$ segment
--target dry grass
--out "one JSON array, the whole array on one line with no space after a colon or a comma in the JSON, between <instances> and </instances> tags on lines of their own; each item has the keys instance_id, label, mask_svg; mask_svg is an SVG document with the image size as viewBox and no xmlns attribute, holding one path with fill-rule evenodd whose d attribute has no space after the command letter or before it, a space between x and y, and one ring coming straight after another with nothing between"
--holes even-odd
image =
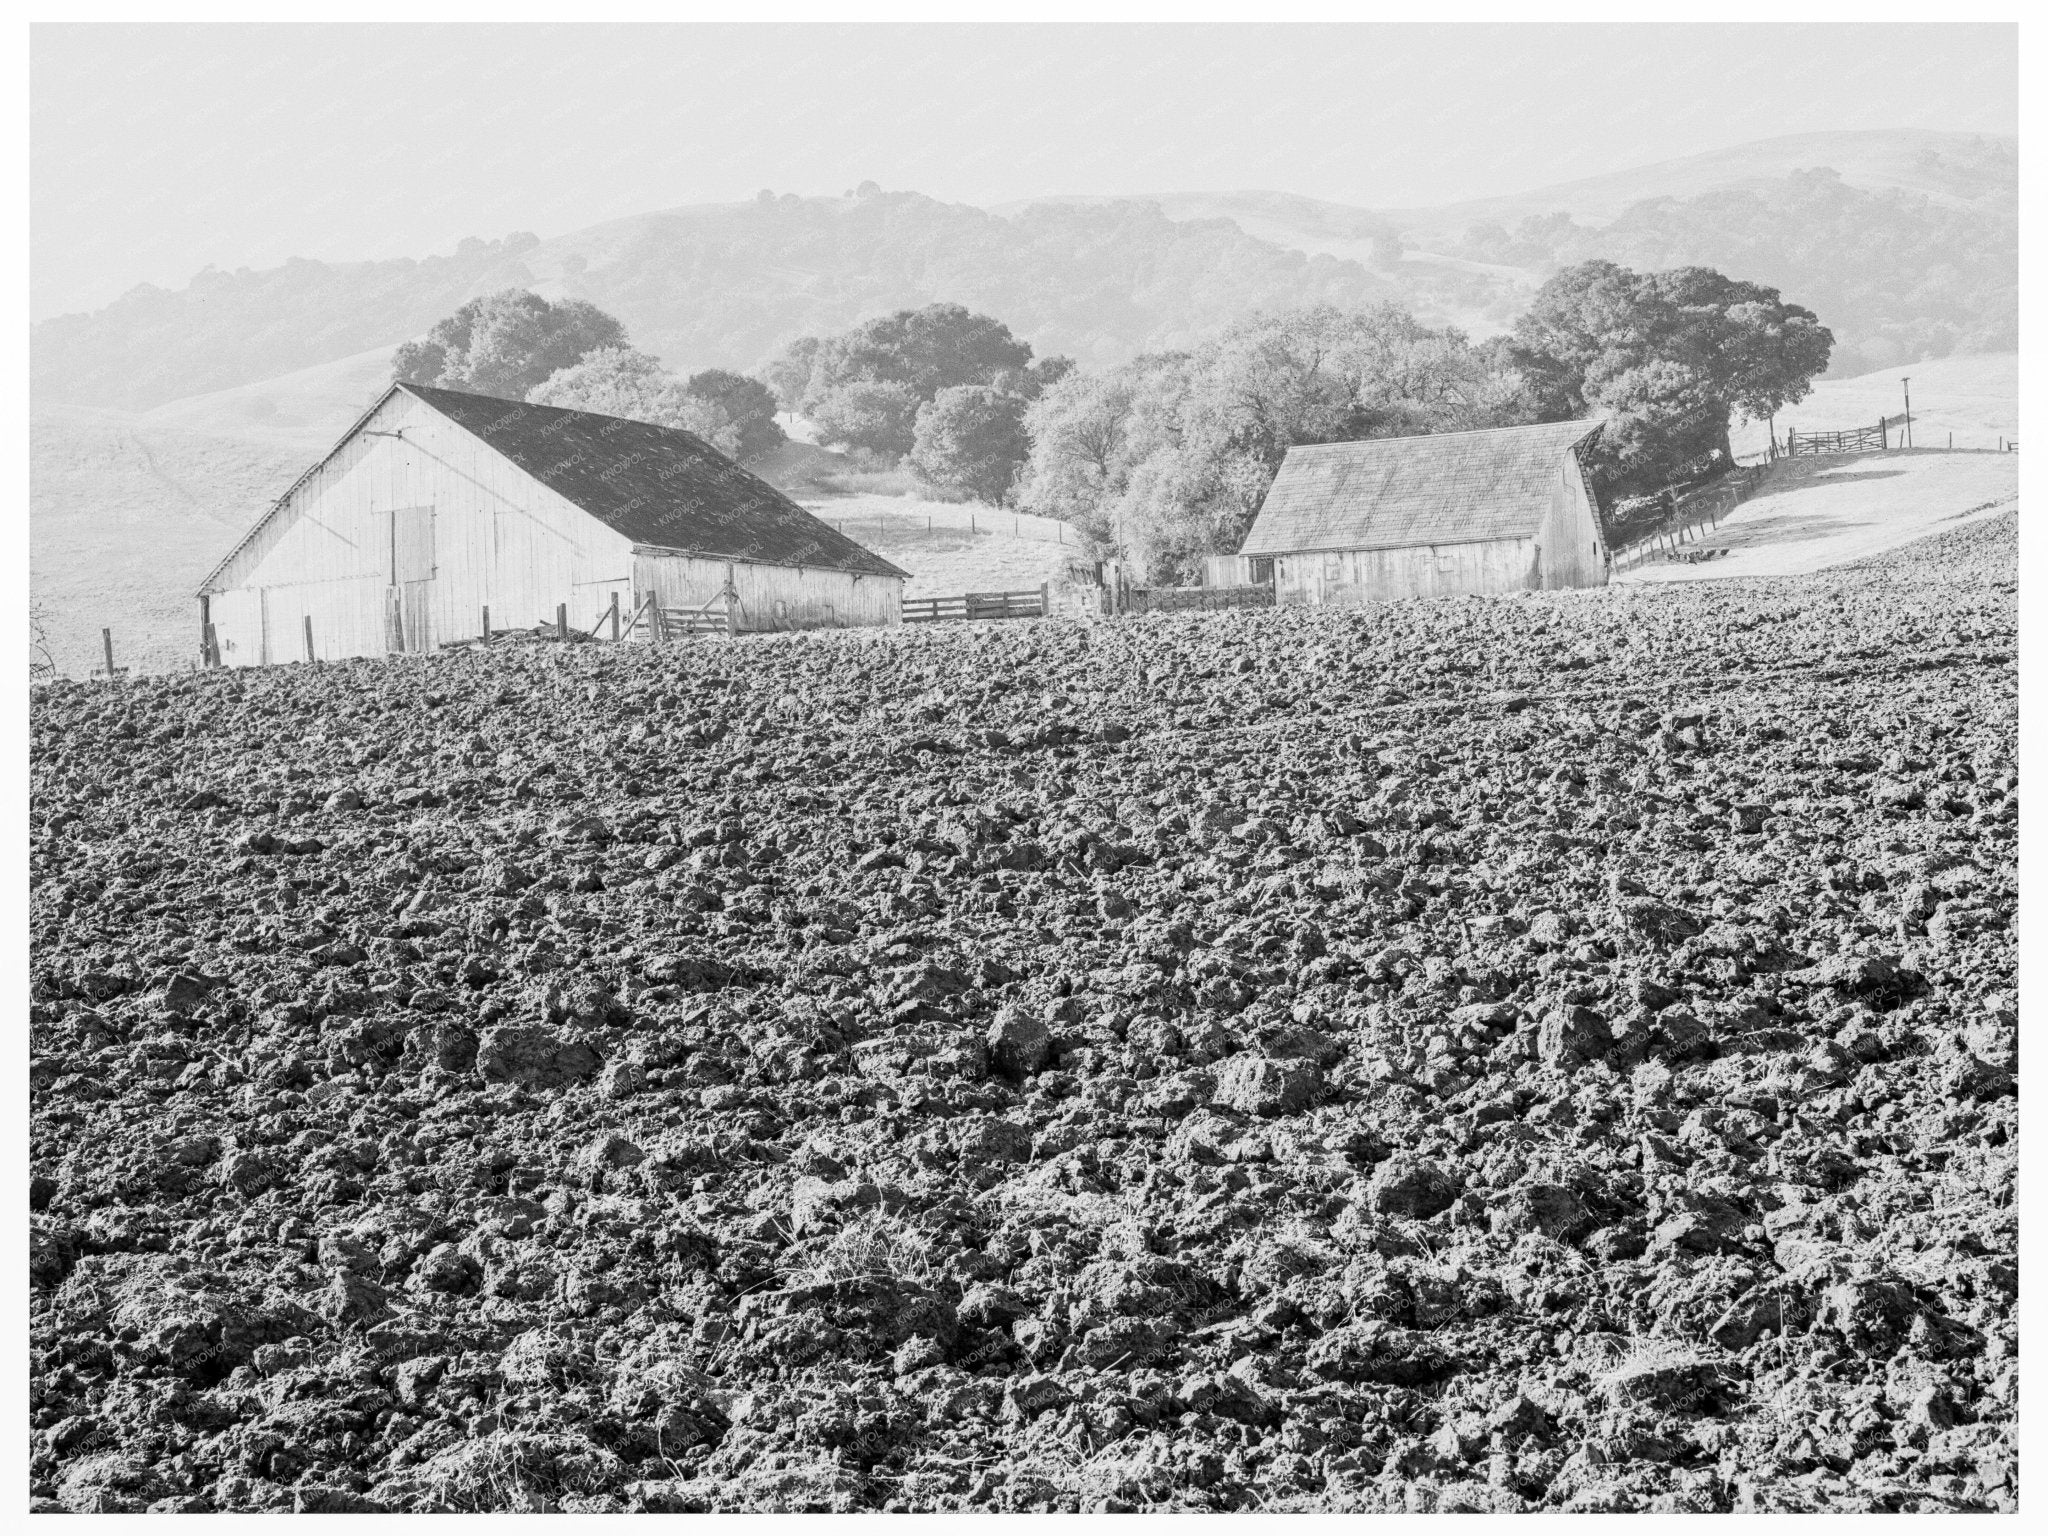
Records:
<instances>
[{"instance_id":1,"label":"dry grass","mask_svg":"<svg viewBox=\"0 0 2048 1536\"><path fill-rule=\"evenodd\" d=\"M865 1279L907 1280L926 1285L938 1276L930 1257L935 1249L932 1235L914 1222L876 1208L859 1214L826 1236L799 1244L790 1251L790 1281L795 1286L818 1285Z\"/></svg>"},{"instance_id":2,"label":"dry grass","mask_svg":"<svg viewBox=\"0 0 2048 1536\"><path fill-rule=\"evenodd\" d=\"M100 662L100 629L112 628L118 665L149 671L182 670L197 656L196 584L274 498L305 466L305 455L284 444L212 436L119 413L45 406L31 417L31 593L44 610L50 650L62 675L83 676Z\"/></svg>"},{"instance_id":3,"label":"dry grass","mask_svg":"<svg viewBox=\"0 0 2048 1536\"><path fill-rule=\"evenodd\" d=\"M1344 1256L1337 1246L1297 1214L1276 1220L1266 1220L1232 1244L1231 1254L1252 1277L1275 1289L1294 1278L1321 1274L1342 1264Z\"/></svg>"},{"instance_id":4,"label":"dry grass","mask_svg":"<svg viewBox=\"0 0 2048 1536\"><path fill-rule=\"evenodd\" d=\"M1025 590L1062 577L1069 562L1083 557L1078 534L1069 534L1066 543L1049 536L1057 526L1042 520L980 507L959 506L911 496L866 495L844 500L806 502L807 509L860 544L912 573L905 596L946 596L972 591Z\"/></svg>"},{"instance_id":5,"label":"dry grass","mask_svg":"<svg viewBox=\"0 0 2048 1536\"><path fill-rule=\"evenodd\" d=\"M1766 488L1701 537L1704 544L1729 548L1728 556L1697 564L1650 563L1615 574L1616 584L1779 576L1811 573L1880 553L2012 503L2017 494L2017 455L1915 452L1804 459L1778 466Z\"/></svg>"},{"instance_id":6,"label":"dry grass","mask_svg":"<svg viewBox=\"0 0 2048 1536\"><path fill-rule=\"evenodd\" d=\"M426 1504L460 1512L508 1511L533 1513L553 1511L564 1494L599 1492L616 1485L623 1472L615 1455L577 1436L497 1432L445 1450L420 1467L414 1480Z\"/></svg>"},{"instance_id":7,"label":"dry grass","mask_svg":"<svg viewBox=\"0 0 2048 1536\"><path fill-rule=\"evenodd\" d=\"M1905 401L1901 379L1911 378L1915 444L1927 448L1945 447L1952 432L1958 449L1995 449L2000 438L2011 439L2018 435L2018 358L2014 352L1957 356L1898 366L1851 378L1819 381L1810 397L1778 414L1777 430L1781 439L1788 425L1802 432L1827 432L1875 425L1879 418L1900 415ZM1739 423L1730 434L1738 455L1756 454L1765 448L1769 428L1763 423Z\"/></svg>"}]
</instances>

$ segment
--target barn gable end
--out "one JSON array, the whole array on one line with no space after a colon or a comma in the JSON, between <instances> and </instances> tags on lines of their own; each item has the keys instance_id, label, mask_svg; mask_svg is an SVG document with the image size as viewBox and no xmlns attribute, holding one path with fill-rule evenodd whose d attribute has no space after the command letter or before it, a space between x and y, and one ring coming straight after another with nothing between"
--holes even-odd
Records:
<instances>
[{"instance_id":1,"label":"barn gable end","mask_svg":"<svg viewBox=\"0 0 2048 1536\"><path fill-rule=\"evenodd\" d=\"M895 622L903 572L845 538L690 435L604 417L396 385L260 519L199 588L224 664L243 665L424 650L480 634L486 607L494 631L551 623L560 606L579 630L598 626L614 600L628 616L650 590L647 531L696 546L662 552L750 574L743 583L754 600L734 613L741 628L803 627L801 621L760 622L777 614L820 614L831 624ZM863 584L874 596L864 603L848 600Z\"/></svg>"}]
</instances>

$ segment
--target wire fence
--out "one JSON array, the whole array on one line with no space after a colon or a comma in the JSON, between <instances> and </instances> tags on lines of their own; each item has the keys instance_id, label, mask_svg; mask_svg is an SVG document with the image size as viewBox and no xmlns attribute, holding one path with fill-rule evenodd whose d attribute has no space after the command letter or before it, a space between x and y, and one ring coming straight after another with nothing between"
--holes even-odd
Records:
<instances>
[{"instance_id":1,"label":"wire fence","mask_svg":"<svg viewBox=\"0 0 2048 1536\"><path fill-rule=\"evenodd\" d=\"M854 538L860 530L885 533L955 531L978 535L1000 535L1079 548L1084 543L1078 530L1061 520L973 505L937 505L928 503L914 511L869 507L843 515L834 513L829 504L809 506L808 510L840 532Z\"/></svg>"}]
</instances>

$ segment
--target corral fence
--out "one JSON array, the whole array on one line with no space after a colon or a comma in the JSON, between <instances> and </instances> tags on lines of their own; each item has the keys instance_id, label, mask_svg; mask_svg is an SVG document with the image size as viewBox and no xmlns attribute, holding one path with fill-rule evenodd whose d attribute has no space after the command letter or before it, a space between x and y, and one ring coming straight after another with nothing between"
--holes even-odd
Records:
<instances>
[{"instance_id":1,"label":"corral fence","mask_svg":"<svg viewBox=\"0 0 2048 1536\"><path fill-rule=\"evenodd\" d=\"M1117 605L1107 611L1133 614L1208 611L1275 607L1275 587L1269 583L1220 587L1127 587L1118 592L1105 588L1105 593Z\"/></svg>"},{"instance_id":2,"label":"corral fence","mask_svg":"<svg viewBox=\"0 0 2048 1536\"><path fill-rule=\"evenodd\" d=\"M1188 586L1145 586L1132 582L1127 566L1114 560L1070 564L1056 606L1061 613L1084 620L1151 613L1211 611L1272 607L1276 604L1271 561L1249 561L1238 555L1206 557L1203 584Z\"/></svg>"},{"instance_id":3,"label":"corral fence","mask_svg":"<svg viewBox=\"0 0 2048 1536\"><path fill-rule=\"evenodd\" d=\"M1717 531L1719 521L1756 493L1768 476L1768 465L1739 467L1708 483L1683 489L1672 487L1647 496L1618 500L1609 511L1611 565L1614 570L1631 569L1655 559L1680 560L1688 563L1726 552L1686 548L1700 542L1702 531Z\"/></svg>"},{"instance_id":4,"label":"corral fence","mask_svg":"<svg viewBox=\"0 0 2048 1536\"><path fill-rule=\"evenodd\" d=\"M902 599L901 618L904 623L921 623L1044 617L1050 610L1050 596L1047 584L1037 588L1011 591L970 593L948 596Z\"/></svg>"},{"instance_id":5,"label":"corral fence","mask_svg":"<svg viewBox=\"0 0 2048 1536\"><path fill-rule=\"evenodd\" d=\"M608 603L588 626L572 623L568 604L558 604L553 619L543 619L529 627L496 627L489 606L483 607L477 636L440 643L443 650L521 640L594 641L619 642L636 638L658 642L679 635L735 633L733 609L738 595L728 587L699 608L662 607L655 593L642 594L629 609L622 605L616 592L608 594ZM308 633L308 653L311 660L311 637Z\"/></svg>"},{"instance_id":6,"label":"corral fence","mask_svg":"<svg viewBox=\"0 0 2048 1536\"><path fill-rule=\"evenodd\" d=\"M1891 423L1889 419L1880 419L1876 426L1828 432L1808 432L1802 436L1795 428L1787 427L1785 455L1792 458L1814 456L1852 454L1888 451L1891 446Z\"/></svg>"}]
</instances>

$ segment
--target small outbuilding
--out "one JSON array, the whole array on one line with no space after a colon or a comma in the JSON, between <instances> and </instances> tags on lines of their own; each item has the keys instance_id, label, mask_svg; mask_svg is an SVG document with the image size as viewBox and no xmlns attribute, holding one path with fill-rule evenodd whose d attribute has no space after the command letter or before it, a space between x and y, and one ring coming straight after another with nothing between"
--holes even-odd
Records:
<instances>
[{"instance_id":1,"label":"small outbuilding","mask_svg":"<svg viewBox=\"0 0 2048 1536\"><path fill-rule=\"evenodd\" d=\"M1606 584L1608 553L1595 498L1577 454L1601 422L1581 421L1290 448L1242 547L1237 580L1272 583L1278 606L1352 606L1399 598L1598 586Z\"/></svg>"},{"instance_id":2,"label":"small outbuilding","mask_svg":"<svg viewBox=\"0 0 2048 1536\"><path fill-rule=\"evenodd\" d=\"M413 652L480 636L487 609L494 632L553 622L562 604L576 629L591 630L616 606L629 617L648 605L728 615L736 632L898 623L905 572L840 533L691 433L630 420L402 383L393 385L329 452L280 497L200 585L202 635L210 624L215 661L231 666Z\"/></svg>"}]
</instances>

